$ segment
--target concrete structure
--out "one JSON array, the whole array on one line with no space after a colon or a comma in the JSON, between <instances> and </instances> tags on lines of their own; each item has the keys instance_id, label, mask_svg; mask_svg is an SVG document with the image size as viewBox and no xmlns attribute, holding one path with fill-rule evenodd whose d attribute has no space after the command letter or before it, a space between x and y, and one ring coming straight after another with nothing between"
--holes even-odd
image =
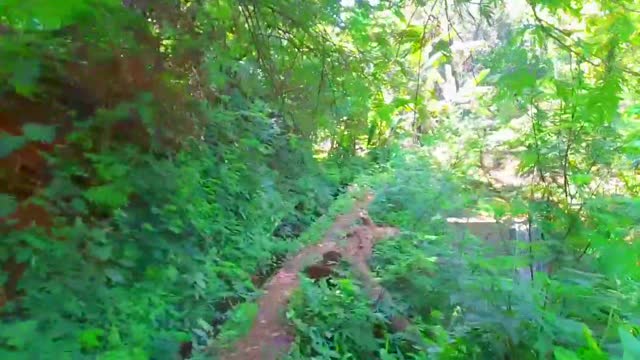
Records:
<instances>
[{"instance_id":1,"label":"concrete structure","mask_svg":"<svg viewBox=\"0 0 640 360\"><path fill-rule=\"evenodd\" d=\"M448 218L447 222L452 230L454 237L453 241L457 244L461 245L470 235L481 240L494 249L496 255L513 255L528 256L529 251L527 246L519 246L523 242L528 244L543 241L543 235L535 225L529 231L529 225L527 219L512 219L501 221L488 217L464 217L460 218ZM542 263L537 263L532 266L528 266L520 268L514 268L514 272L518 278L526 281L532 279L536 272L543 272L547 271L547 266Z\"/></svg>"}]
</instances>

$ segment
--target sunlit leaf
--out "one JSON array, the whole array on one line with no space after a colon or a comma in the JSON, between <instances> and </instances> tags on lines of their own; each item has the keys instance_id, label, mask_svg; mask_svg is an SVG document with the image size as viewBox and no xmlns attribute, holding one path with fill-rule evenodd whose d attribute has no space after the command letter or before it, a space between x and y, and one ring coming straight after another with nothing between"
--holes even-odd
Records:
<instances>
[{"instance_id":1,"label":"sunlit leaf","mask_svg":"<svg viewBox=\"0 0 640 360\"><path fill-rule=\"evenodd\" d=\"M562 347L557 347L557 345L554 349L554 358L557 360L580 360L580 357L574 352Z\"/></svg>"}]
</instances>

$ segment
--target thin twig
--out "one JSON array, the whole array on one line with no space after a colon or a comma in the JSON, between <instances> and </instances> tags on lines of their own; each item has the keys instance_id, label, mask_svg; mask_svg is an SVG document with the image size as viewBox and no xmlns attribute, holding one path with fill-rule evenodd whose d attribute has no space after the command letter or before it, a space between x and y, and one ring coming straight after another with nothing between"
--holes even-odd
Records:
<instances>
[{"instance_id":1,"label":"thin twig","mask_svg":"<svg viewBox=\"0 0 640 360\"><path fill-rule=\"evenodd\" d=\"M544 20L538 15L534 5L530 3L533 15L539 27L560 46L569 52L574 54L582 61L597 67L606 63L605 60L599 57L595 57L599 62L593 60L588 58L558 37L553 31L556 31L568 38L569 34ZM635 71L624 67L619 67L620 70L625 73L640 77L640 72Z\"/></svg>"},{"instance_id":2,"label":"thin twig","mask_svg":"<svg viewBox=\"0 0 640 360\"><path fill-rule=\"evenodd\" d=\"M394 62L397 61L402 43L403 40L406 32L409 28L413 19L419 8L420 7L416 6L409 19L407 23L407 28L406 26L405 32L402 32L400 37L398 40L398 44L396 50L396 52L394 58Z\"/></svg>"},{"instance_id":3,"label":"thin twig","mask_svg":"<svg viewBox=\"0 0 640 360\"><path fill-rule=\"evenodd\" d=\"M421 85L422 67L423 56L424 48L426 40L427 28L432 18L432 14L438 1L439 0L434 0L431 8L429 12L429 16L425 20L423 26L422 37L420 43L417 79L417 84L415 93L414 98L414 108L413 125L415 128L418 115L418 99ZM417 129L413 130L417 132Z\"/></svg>"}]
</instances>

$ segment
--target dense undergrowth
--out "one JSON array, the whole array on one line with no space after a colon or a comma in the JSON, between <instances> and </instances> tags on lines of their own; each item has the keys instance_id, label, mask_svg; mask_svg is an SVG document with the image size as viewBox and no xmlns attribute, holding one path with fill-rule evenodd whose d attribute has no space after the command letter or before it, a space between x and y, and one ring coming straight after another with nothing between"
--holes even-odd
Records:
<instances>
[{"instance_id":1,"label":"dense undergrowth","mask_svg":"<svg viewBox=\"0 0 640 360\"><path fill-rule=\"evenodd\" d=\"M393 310L371 303L349 271L324 288L305 281L288 314L298 333L290 358L415 359L639 359L640 167L639 85L640 11L633 0L511 1L487 0L308 1L278 0L75 0L71 1L7 0L0 4L0 359L167 359L203 355L202 350L228 345L248 328L255 317L258 288L287 255L316 240L338 209L348 204L349 195L333 201L352 182L369 186L377 195L370 212L377 222L400 227L403 235L378 245L370 264L395 301ZM544 241L499 253L471 235L457 241L445 218L478 212L498 218L519 217L534 221L545 236ZM487 159L499 164L502 158L515 160L521 184L499 188L491 182ZM409 317L422 339L391 331L390 315L399 312ZM540 262L552 264L553 271L536 273L531 282L513 277L514 269Z\"/></svg>"},{"instance_id":2,"label":"dense undergrowth","mask_svg":"<svg viewBox=\"0 0 640 360\"><path fill-rule=\"evenodd\" d=\"M364 293L356 280L343 279L333 288L306 285L302 287L304 305L292 304L292 315L299 334L292 358L391 359L586 359L636 358L638 342L627 331L638 332L640 280L636 275L626 272L615 275L610 273L611 265L603 258L582 259L574 257L566 260L551 272L537 271L533 281L517 276L515 270L549 257L551 251L562 247L552 239L535 243L532 252L517 251L522 245L511 243L506 253L496 253L495 247L470 233L461 239L446 222L447 217L473 212L491 212L491 207L481 206L492 201L493 190L477 188L478 183L464 181L464 177L434 167L427 154L405 155L392 162L389 169L363 180L376 189L376 198L369 212L377 222L401 227L403 235L376 245L370 264L394 299L395 309L378 309ZM389 315L392 311L405 314L422 336L424 343L412 341L403 334L394 334L389 326ZM518 208L494 208L503 217L517 215ZM617 216L635 216L625 211ZM564 248L568 252L581 250ZM372 328L384 329L375 333Z\"/></svg>"},{"instance_id":3,"label":"dense undergrowth","mask_svg":"<svg viewBox=\"0 0 640 360\"><path fill-rule=\"evenodd\" d=\"M347 95L365 88L349 89L333 75L339 65L357 69L358 63L339 64L330 59L344 52L342 46L320 43L321 30L308 31L309 21L328 24L335 20L335 9L313 5L290 17L288 2L271 2L258 5L230 2L101 2L87 0L50 6L40 2L0 2L1 101L0 156L2 161L0 207L2 238L0 256L4 270L0 275L0 308L3 323L0 329L0 357L4 359L67 359L88 358L115 359L172 359L210 343L237 303L253 300L257 288L277 267L282 258L303 245L298 236L323 213L334 199L369 160L355 156L353 139L362 129L333 133L333 122L362 112L357 101L344 104L334 93ZM319 161L314 154L315 142L328 138L336 143ZM306 41L304 50L283 45L288 41ZM284 41L268 37L285 28ZM314 69L325 72L321 79L307 73ZM349 87L366 81L354 75ZM258 18L269 18L269 24L255 24ZM317 135L329 128L330 135Z\"/></svg>"},{"instance_id":4,"label":"dense undergrowth","mask_svg":"<svg viewBox=\"0 0 640 360\"><path fill-rule=\"evenodd\" d=\"M264 165L272 156L268 143L251 144L269 153L258 155L244 147L218 149L214 146L193 144L166 160L138 154L134 163L122 162L126 154L114 153L92 157L105 179L132 180L123 185L135 198L129 200L113 192L88 192L73 183L74 163L57 170L49 188L41 195L56 212L74 214L68 221L57 221L50 234L37 228L8 232L3 241L4 250L25 249L15 255L18 262L30 259L30 266L21 277L21 288L29 289L19 303L5 305L5 311L15 311L14 321L5 323L0 331L7 347L15 352L17 357L57 358L58 354L102 353L103 358L162 358L168 354L177 354L178 343L192 340L204 344L235 303L256 296L252 276L259 278L268 276L282 257L300 246L293 241L315 218L324 213L341 184L326 175L323 168L301 150L284 148L290 168L275 170ZM254 141L255 128L235 131L240 140ZM93 205L111 215L98 219L89 217ZM225 162L216 159L222 150ZM13 352L5 352L3 358L11 358ZM287 174L288 169L306 174ZM62 239L52 243L50 237Z\"/></svg>"}]
</instances>

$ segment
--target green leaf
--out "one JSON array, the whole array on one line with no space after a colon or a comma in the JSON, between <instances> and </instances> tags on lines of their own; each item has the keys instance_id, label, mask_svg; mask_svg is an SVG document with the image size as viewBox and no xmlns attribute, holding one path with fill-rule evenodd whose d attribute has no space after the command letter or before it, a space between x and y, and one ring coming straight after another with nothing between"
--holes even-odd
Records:
<instances>
[{"instance_id":1,"label":"green leaf","mask_svg":"<svg viewBox=\"0 0 640 360\"><path fill-rule=\"evenodd\" d=\"M398 358L391 354L390 354L384 349L380 349L379 354L381 360L395 360Z\"/></svg>"},{"instance_id":2,"label":"green leaf","mask_svg":"<svg viewBox=\"0 0 640 360\"><path fill-rule=\"evenodd\" d=\"M0 218L3 218L8 216L14 213L17 208L17 202L13 196L8 194L0 193Z\"/></svg>"},{"instance_id":3,"label":"green leaf","mask_svg":"<svg viewBox=\"0 0 640 360\"><path fill-rule=\"evenodd\" d=\"M21 59L23 60L18 60L14 66L12 76L9 81L14 87L16 92L21 95L30 96L35 92L37 81L40 75L40 62L34 59Z\"/></svg>"},{"instance_id":4,"label":"green leaf","mask_svg":"<svg viewBox=\"0 0 640 360\"><path fill-rule=\"evenodd\" d=\"M0 3L0 8L12 21L15 26L20 29L39 30L53 30L74 22L78 16L90 9L89 6L90 2L86 0L66 0L63 2L53 2L45 0L31 0L27 1L13 0L5 0ZM102 3L113 6L115 2L114 0L103 0Z\"/></svg>"},{"instance_id":5,"label":"green leaf","mask_svg":"<svg viewBox=\"0 0 640 360\"><path fill-rule=\"evenodd\" d=\"M640 340L639 340L622 327L619 327L618 330L619 336L620 336L624 351L623 360L629 360L640 359Z\"/></svg>"},{"instance_id":6,"label":"green leaf","mask_svg":"<svg viewBox=\"0 0 640 360\"><path fill-rule=\"evenodd\" d=\"M598 344L597 340L593 338L593 335L590 329L586 326L584 326L583 331L584 336L588 346L588 352L594 356L597 356L602 357L603 353Z\"/></svg>"},{"instance_id":7,"label":"green leaf","mask_svg":"<svg viewBox=\"0 0 640 360\"><path fill-rule=\"evenodd\" d=\"M631 106L625 111L630 115L640 115L640 104L635 104Z\"/></svg>"},{"instance_id":8,"label":"green leaf","mask_svg":"<svg viewBox=\"0 0 640 360\"><path fill-rule=\"evenodd\" d=\"M106 332L102 329L98 328L92 328L84 331L80 333L78 340L81 346L85 350L94 350L102 346L102 338Z\"/></svg>"},{"instance_id":9,"label":"green leaf","mask_svg":"<svg viewBox=\"0 0 640 360\"><path fill-rule=\"evenodd\" d=\"M554 352L554 358L557 360L581 360L579 356L574 352L565 348L561 347L555 347Z\"/></svg>"},{"instance_id":10,"label":"green leaf","mask_svg":"<svg viewBox=\"0 0 640 360\"><path fill-rule=\"evenodd\" d=\"M532 168L537 164L538 160L538 155L535 149L527 149L520 154L520 159L519 170L521 171L528 170Z\"/></svg>"},{"instance_id":11,"label":"green leaf","mask_svg":"<svg viewBox=\"0 0 640 360\"><path fill-rule=\"evenodd\" d=\"M572 177L573 182L578 186L587 185L592 182L593 177L589 174L584 173L586 174L574 174Z\"/></svg>"},{"instance_id":12,"label":"green leaf","mask_svg":"<svg viewBox=\"0 0 640 360\"><path fill-rule=\"evenodd\" d=\"M115 184L108 184L94 187L87 190L84 195L87 199L97 205L113 209L125 206L128 202L128 194L121 188Z\"/></svg>"},{"instance_id":13,"label":"green leaf","mask_svg":"<svg viewBox=\"0 0 640 360\"><path fill-rule=\"evenodd\" d=\"M108 268L104 270L105 275L112 281L115 283L123 283L126 281L125 280L122 274L119 269L113 268Z\"/></svg>"},{"instance_id":14,"label":"green leaf","mask_svg":"<svg viewBox=\"0 0 640 360\"><path fill-rule=\"evenodd\" d=\"M100 354L99 360L145 360L150 358L150 355L145 352L145 350L139 347L136 347L131 349L123 348L125 349L117 349L108 351Z\"/></svg>"},{"instance_id":15,"label":"green leaf","mask_svg":"<svg viewBox=\"0 0 640 360\"><path fill-rule=\"evenodd\" d=\"M111 257L112 253L112 246L110 245L92 244L90 244L89 249L91 254L97 258L102 261L106 261L107 260Z\"/></svg>"},{"instance_id":16,"label":"green leaf","mask_svg":"<svg viewBox=\"0 0 640 360\"><path fill-rule=\"evenodd\" d=\"M528 204L520 198L516 198L511 201L511 210L510 208L511 215L517 216L526 214L529 210Z\"/></svg>"},{"instance_id":17,"label":"green leaf","mask_svg":"<svg viewBox=\"0 0 640 360\"><path fill-rule=\"evenodd\" d=\"M207 332L209 332L213 330L213 329L210 324L206 321L200 318L199 317L196 321L196 322L199 327Z\"/></svg>"},{"instance_id":18,"label":"green leaf","mask_svg":"<svg viewBox=\"0 0 640 360\"><path fill-rule=\"evenodd\" d=\"M16 251L16 260L19 262L26 262L30 260L34 254L33 248L29 247L19 247Z\"/></svg>"},{"instance_id":19,"label":"green leaf","mask_svg":"<svg viewBox=\"0 0 640 360\"><path fill-rule=\"evenodd\" d=\"M217 1L215 2L206 2L205 8L209 15L218 20L227 20L231 19L231 16L233 11L231 7L227 1Z\"/></svg>"},{"instance_id":20,"label":"green leaf","mask_svg":"<svg viewBox=\"0 0 640 360\"><path fill-rule=\"evenodd\" d=\"M119 330L116 326L112 326L107 337L107 342L109 346L109 347L116 348L122 345L122 342Z\"/></svg>"},{"instance_id":21,"label":"green leaf","mask_svg":"<svg viewBox=\"0 0 640 360\"><path fill-rule=\"evenodd\" d=\"M480 71L476 77L475 75L474 81L475 85L480 85L487 77L490 73L491 70L489 69L484 69Z\"/></svg>"},{"instance_id":22,"label":"green leaf","mask_svg":"<svg viewBox=\"0 0 640 360\"><path fill-rule=\"evenodd\" d=\"M611 27L611 32L617 34L620 40L624 42L628 41L629 39L636 30L634 24L628 16L621 14L615 14L617 15Z\"/></svg>"},{"instance_id":23,"label":"green leaf","mask_svg":"<svg viewBox=\"0 0 640 360\"><path fill-rule=\"evenodd\" d=\"M0 159L8 156L15 151L23 147L28 141L22 136L15 136L4 133L0 134Z\"/></svg>"},{"instance_id":24,"label":"green leaf","mask_svg":"<svg viewBox=\"0 0 640 360\"><path fill-rule=\"evenodd\" d=\"M73 198L70 204L74 211L81 214L86 214L88 210L85 202L83 199L76 197L77 198Z\"/></svg>"},{"instance_id":25,"label":"green leaf","mask_svg":"<svg viewBox=\"0 0 640 360\"><path fill-rule=\"evenodd\" d=\"M172 333L173 340L181 342L190 341L192 337L191 334L183 331L176 331Z\"/></svg>"},{"instance_id":26,"label":"green leaf","mask_svg":"<svg viewBox=\"0 0 640 360\"><path fill-rule=\"evenodd\" d=\"M23 129L24 137L30 141L40 142L47 143L51 143L55 138L55 132L56 134L55 126L44 125L32 123L28 123L23 125Z\"/></svg>"},{"instance_id":27,"label":"green leaf","mask_svg":"<svg viewBox=\"0 0 640 360\"><path fill-rule=\"evenodd\" d=\"M12 323L3 323L2 327L0 327L0 337L8 346L16 348L20 350L25 348L27 344L38 337L37 331L38 323L36 320L28 320Z\"/></svg>"}]
</instances>

